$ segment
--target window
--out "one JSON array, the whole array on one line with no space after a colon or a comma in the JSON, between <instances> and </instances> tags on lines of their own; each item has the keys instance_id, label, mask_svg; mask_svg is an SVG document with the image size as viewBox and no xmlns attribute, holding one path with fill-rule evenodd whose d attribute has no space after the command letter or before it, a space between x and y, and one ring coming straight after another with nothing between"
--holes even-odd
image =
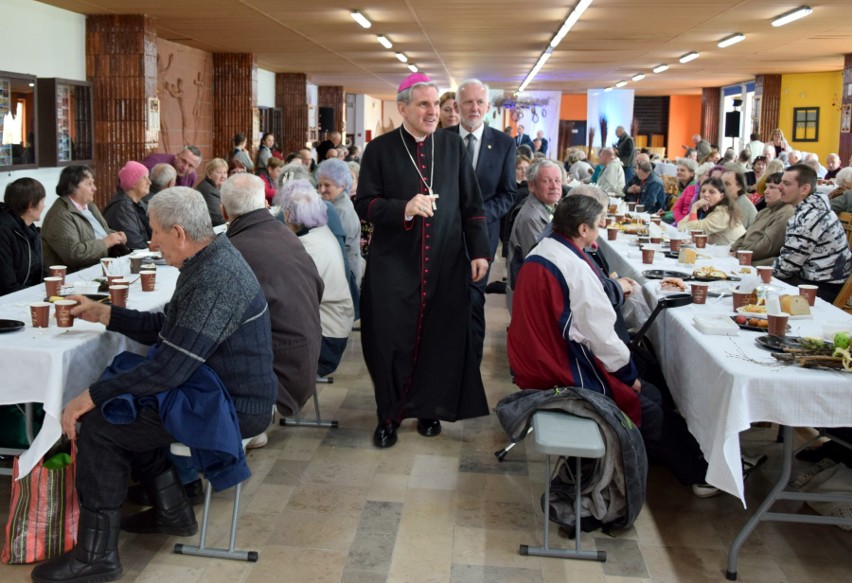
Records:
<instances>
[{"instance_id":1,"label":"window","mask_svg":"<svg viewBox=\"0 0 852 583\"><path fill-rule=\"evenodd\" d=\"M792 142L817 142L819 139L819 107L812 107L810 108L794 108L793 113L793 133Z\"/></svg>"},{"instance_id":2,"label":"window","mask_svg":"<svg viewBox=\"0 0 852 583\"><path fill-rule=\"evenodd\" d=\"M39 98L39 105L42 123L39 128L39 161L42 166L63 166L71 164L85 164L92 161L94 150L91 83L51 78L38 80Z\"/></svg>"},{"instance_id":3,"label":"window","mask_svg":"<svg viewBox=\"0 0 852 583\"><path fill-rule=\"evenodd\" d=\"M38 128L36 106L36 77L14 73L0 72L0 170L6 170L36 167L38 162L36 144L36 137Z\"/></svg>"}]
</instances>

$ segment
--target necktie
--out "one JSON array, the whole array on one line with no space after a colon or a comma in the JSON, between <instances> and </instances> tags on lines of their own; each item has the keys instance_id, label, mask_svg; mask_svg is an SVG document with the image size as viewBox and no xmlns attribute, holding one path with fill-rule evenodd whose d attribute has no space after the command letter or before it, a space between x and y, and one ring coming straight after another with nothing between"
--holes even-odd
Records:
<instances>
[{"instance_id":1,"label":"necktie","mask_svg":"<svg viewBox=\"0 0 852 583\"><path fill-rule=\"evenodd\" d=\"M470 160L473 167L475 168L476 164L476 161L474 157L475 153L475 147L476 137L472 134L468 134L466 138L467 142L466 148L468 157Z\"/></svg>"}]
</instances>

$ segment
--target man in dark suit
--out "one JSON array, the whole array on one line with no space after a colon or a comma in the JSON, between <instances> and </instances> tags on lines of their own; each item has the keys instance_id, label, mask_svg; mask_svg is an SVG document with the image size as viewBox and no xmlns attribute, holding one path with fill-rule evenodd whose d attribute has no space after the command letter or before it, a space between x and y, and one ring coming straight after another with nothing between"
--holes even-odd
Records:
<instances>
[{"instance_id":1,"label":"man in dark suit","mask_svg":"<svg viewBox=\"0 0 852 583\"><path fill-rule=\"evenodd\" d=\"M483 121L490 108L488 86L475 78L464 82L458 87L457 100L460 110L461 124L447 129L459 133L466 146L466 154L474 168L482 197L488 229L490 258L494 259L499 241L500 221L513 205L516 197L515 166L516 142L506 134L484 125ZM484 311L484 294L488 275L470 286L472 323L471 330L478 359L481 360L485 328Z\"/></svg>"},{"instance_id":2,"label":"man in dark suit","mask_svg":"<svg viewBox=\"0 0 852 583\"><path fill-rule=\"evenodd\" d=\"M517 125L517 135L515 139L516 146L529 145L530 149L534 151L534 146L531 138L528 134L524 133L525 127L522 125Z\"/></svg>"},{"instance_id":3,"label":"man in dark suit","mask_svg":"<svg viewBox=\"0 0 852 583\"><path fill-rule=\"evenodd\" d=\"M540 146L539 150L542 154L547 155L549 142L544 136L544 130L538 130L537 135L537 139L540 140Z\"/></svg>"}]
</instances>

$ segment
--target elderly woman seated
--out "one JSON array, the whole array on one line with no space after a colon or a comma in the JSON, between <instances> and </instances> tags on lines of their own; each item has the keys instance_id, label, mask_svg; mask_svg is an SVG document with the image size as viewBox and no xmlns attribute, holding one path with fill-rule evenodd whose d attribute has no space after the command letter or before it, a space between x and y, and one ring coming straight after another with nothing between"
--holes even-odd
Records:
<instances>
[{"instance_id":1,"label":"elderly woman seated","mask_svg":"<svg viewBox=\"0 0 852 583\"><path fill-rule=\"evenodd\" d=\"M195 188L204 198L214 227L224 224L226 222L221 211L221 197L220 188L228 178L228 164L224 159L218 158L213 158L205 166L205 177Z\"/></svg>"},{"instance_id":2,"label":"elderly woman seated","mask_svg":"<svg viewBox=\"0 0 852 583\"><path fill-rule=\"evenodd\" d=\"M318 370L319 377L331 374L337 367L342 357L354 320L354 306L347 279L343 254L337 240L328 227L327 208L312 185L305 180L288 181L282 188L276 201L280 205L285 224L297 235L314 262L324 285L324 290L320 306L320 317L322 329L322 342Z\"/></svg>"},{"instance_id":3,"label":"elderly woman seated","mask_svg":"<svg viewBox=\"0 0 852 583\"><path fill-rule=\"evenodd\" d=\"M709 178L702 184L698 200L693 204L689 215L681 220L678 224L679 231L686 232L699 229L709 236L709 243L716 245L728 245L734 242L746 232L740 219L740 212L733 195L726 190L724 184L720 178Z\"/></svg>"},{"instance_id":4,"label":"elderly woman seated","mask_svg":"<svg viewBox=\"0 0 852 583\"><path fill-rule=\"evenodd\" d=\"M0 255L0 295L4 295L42 282L45 270L42 260L42 247L41 236L34 223L39 220L44 208L45 190L40 182L32 178L24 177L9 183L5 189L4 202L0 203L0 247L3 251Z\"/></svg>"},{"instance_id":5,"label":"elderly woman seated","mask_svg":"<svg viewBox=\"0 0 852 583\"><path fill-rule=\"evenodd\" d=\"M847 167L840 170L837 174L835 178L836 189L829 194L829 203L832 210L839 215L842 212L852 212L852 167Z\"/></svg>"},{"instance_id":6,"label":"elderly woman seated","mask_svg":"<svg viewBox=\"0 0 852 583\"><path fill-rule=\"evenodd\" d=\"M754 221L747 229L745 233L731 245L731 251L733 255L738 250L752 250L752 264L758 266L772 265L779 254L785 240L787 222L795 211L795 206L781 201L781 192L778 187L782 180L783 173L776 173L768 177L764 194L766 207L758 213Z\"/></svg>"},{"instance_id":7,"label":"elderly woman seated","mask_svg":"<svg viewBox=\"0 0 852 583\"><path fill-rule=\"evenodd\" d=\"M118 174L120 187L103 212L104 217L111 229L125 232L127 239L127 248L132 249L147 249L151 234L147 213L147 203L143 200L149 193L151 185L148 169L139 162L128 161Z\"/></svg>"},{"instance_id":8,"label":"elderly woman seated","mask_svg":"<svg viewBox=\"0 0 852 583\"><path fill-rule=\"evenodd\" d=\"M66 265L69 272L78 270L97 263L100 259L109 256L120 256L128 251L126 246L127 238L123 232L111 230L93 201L96 190L93 173L87 166L74 165L65 167L60 175L55 191L60 198L54 202L46 214L42 226L43 256L46 265Z\"/></svg>"},{"instance_id":9,"label":"elderly woman seated","mask_svg":"<svg viewBox=\"0 0 852 583\"><path fill-rule=\"evenodd\" d=\"M352 174L347 164L340 160L328 159L319 165L316 173L318 189L323 200L330 202L337 212L346 234L345 245L349 267L355 277L356 283L360 285L362 273L361 244L361 224L348 193L352 186Z\"/></svg>"}]
</instances>

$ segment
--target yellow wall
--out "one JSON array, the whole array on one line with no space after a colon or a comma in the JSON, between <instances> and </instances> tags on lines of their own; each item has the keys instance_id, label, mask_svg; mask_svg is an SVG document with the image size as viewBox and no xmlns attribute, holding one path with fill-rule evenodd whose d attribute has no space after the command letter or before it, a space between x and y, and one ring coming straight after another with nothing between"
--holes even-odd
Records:
<instances>
[{"instance_id":1,"label":"yellow wall","mask_svg":"<svg viewBox=\"0 0 852 583\"><path fill-rule=\"evenodd\" d=\"M839 105L842 89L842 71L831 72L782 75L779 124L786 138L794 149L817 153L824 166L828 153L839 151L840 117ZM820 120L819 125L819 142L793 142L793 109L797 107L819 107Z\"/></svg>"}]
</instances>

